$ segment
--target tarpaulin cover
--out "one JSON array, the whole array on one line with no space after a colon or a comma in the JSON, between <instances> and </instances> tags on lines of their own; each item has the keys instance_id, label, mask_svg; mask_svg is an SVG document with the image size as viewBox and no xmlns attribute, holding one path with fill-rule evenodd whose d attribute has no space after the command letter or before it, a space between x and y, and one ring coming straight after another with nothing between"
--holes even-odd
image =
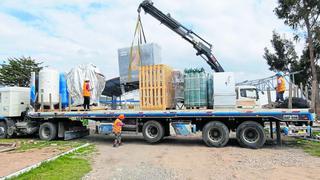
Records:
<instances>
[{"instance_id":1,"label":"tarpaulin cover","mask_svg":"<svg viewBox=\"0 0 320 180\"><path fill-rule=\"evenodd\" d=\"M30 88L30 98L31 104L36 102L36 77L35 72L33 72L31 73Z\"/></svg>"},{"instance_id":2,"label":"tarpaulin cover","mask_svg":"<svg viewBox=\"0 0 320 180\"><path fill-rule=\"evenodd\" d=\"M65 73L60 73L59 86L59 92L61 100L62 107L64 108L68 106L69 95L67 86L66 75Z\"/></svg>"},{"instance_id":3,"label":"tarpaulin cover","mask_svg":"<svg viewBox=\"0 0 320 180\"><path fill-rule=\"evenodd\" d=\"M91 103L97 103L99 102L99 98L101 95L105 87L105 78L97 67L93 64L84 64L76 67L71 70L67 75L67 84L69 93L72 98L73 105L79 105L83 104L83 94L82 96L83 88L83 83L87 78L90 82L90 88L92 88L91 95Z\"/></svg>"}]
</instances>

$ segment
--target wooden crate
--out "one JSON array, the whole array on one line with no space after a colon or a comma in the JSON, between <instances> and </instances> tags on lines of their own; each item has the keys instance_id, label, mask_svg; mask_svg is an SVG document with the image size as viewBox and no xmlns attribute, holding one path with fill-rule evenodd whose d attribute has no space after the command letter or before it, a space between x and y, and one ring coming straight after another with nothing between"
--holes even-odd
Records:
<instances>
[{"instance_id":1,"label":"wooden crate","mask_svg":"<svg viewBox=\"0 0 320 180\"><path fill-rule=\"evenodd\" d=\"M139 70L139 82L140 104L140 108L143 110L162 110L171 109L173 106L173 97L174 93L172 81L172 74L173 70L169 66L163 65L151 65L149 66L141 66Z\"/></svg>"}]
</instances>

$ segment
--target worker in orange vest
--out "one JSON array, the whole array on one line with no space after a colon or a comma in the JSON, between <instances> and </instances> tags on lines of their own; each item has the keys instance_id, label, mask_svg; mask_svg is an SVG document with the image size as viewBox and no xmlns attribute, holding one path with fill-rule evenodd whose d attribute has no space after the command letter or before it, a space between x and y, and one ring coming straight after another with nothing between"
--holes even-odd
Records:
<instances>
[{"instance_id":1,"label":"worker in orange vest","mask_svg":"<svg viewBox=\"0 0 320 180\"><path fill-rule=\"evenodd\" d=\"M122 114L121 113L115 121L114 120L113 127L113 133L115 137L114 144L113 142L113 147L117 147L121 145L122 144L121 137L122 128L124 125L124 123L122 122L125 118L126 117Z\"/></svg>"},{"instance_id":2,"label":"worker in orange vest","mask_svg":"<svg viewBox=\"0 0 320 180\"><path fill-rule=\"evenodd\" d=\"M90 110L90 101L91 93L92 89L90 89L90 82L87 78L84 82L83 87L83 95L84 101L83 106L85 111Z\"/></svg>"},{"instance_id":3,"label":"worker in orange vest","mask_svg":"<svg viewBox=\"0 0 320 180\"><path fill-rule=\"evenodd\" d=\"M276 95L276 102L280 102L278 101L283 102L284 100L284 93L286 89L284 76L283 72L279 72L276 74L277 80Z\"/></svg>"}]
</instances>

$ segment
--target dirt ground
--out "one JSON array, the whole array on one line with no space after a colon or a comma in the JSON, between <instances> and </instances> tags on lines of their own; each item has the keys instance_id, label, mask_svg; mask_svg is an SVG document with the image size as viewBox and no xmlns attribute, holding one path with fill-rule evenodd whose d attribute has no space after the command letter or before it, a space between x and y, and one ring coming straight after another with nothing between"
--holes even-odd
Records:
<instances>
[{"instance_id":1,"label":"dirt ground","mask_svg":"<svg viewBox=\"0 0 320 180\"><path fill-rule=\"evenodd\" d=\"M37 163L47 159L55 156L56 155L61 153L63 151L52 148L45 148L41 149L36 149L30 150L23 152L16 152L14 151L10 152L6 152L0 153L0 178L6 176L10 174L18 171L31 165L33 165Z\"/></svg>"},{"instance_id":2,"label":"dirt ground","mask_svg":"<svg viewBox=\"0 0 320 180\"><path fill-rule=\"evenodd\" d=\"M264 148L256 150L241 148L233 138L226 147L222 148L210 148L205 146L200 137L186 138L176 137L165 139L161 144L153 145L147 144L141 136L136 136L128 135L123 138L125 144L117 148L112 148L112 136L92 135L86 138L96 144L98 150L93 160L93 171L84 178L89 180L94 179L100 180L101 179L151 179L155 180L160 179L255 179L320 179L320 158L310 156L300 149L286 146L279 147L269 142Z\"/></svg>"}]
</instances>

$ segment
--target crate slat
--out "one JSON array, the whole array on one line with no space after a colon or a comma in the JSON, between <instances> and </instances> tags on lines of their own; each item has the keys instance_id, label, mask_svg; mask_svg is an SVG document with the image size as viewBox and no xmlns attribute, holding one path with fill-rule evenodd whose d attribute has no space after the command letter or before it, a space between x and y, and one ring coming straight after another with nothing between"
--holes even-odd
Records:
<instances>
[{"instance_id":1,"label":"crate slat","mask_svg":"<svg viewBox=\"0 0 320 180\"><path fill-rule=\"evenodd\" d=\"M140 66L139 76L140 102L140 106L142 110L164 110L172 108L173 102L172 98L173 96L172 73L173 69L166 65L153 65L149 66Z\"/></svg>"}]
</instances>

